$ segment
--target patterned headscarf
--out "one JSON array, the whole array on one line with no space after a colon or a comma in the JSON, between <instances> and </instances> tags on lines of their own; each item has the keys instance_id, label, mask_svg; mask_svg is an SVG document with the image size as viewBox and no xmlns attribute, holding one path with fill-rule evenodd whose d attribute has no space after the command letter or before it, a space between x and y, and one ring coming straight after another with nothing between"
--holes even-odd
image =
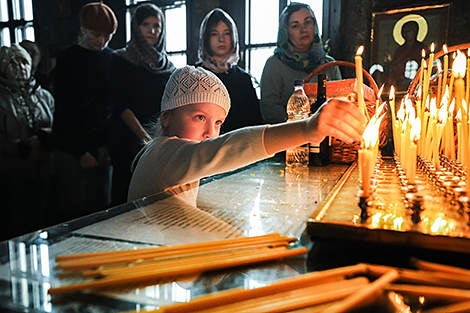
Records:
<instances>
[{"instance_id":1,"label":"patterned headscarf","mask_svg":"<svg viewBox=\"0 0 470 313\"><path fill-rule=\"evenodd\" d=\"M149 71L153 73L170 73L176 68L169 59L165 50L166 43L164 27L164 19L160 9L156 6L152 4L144 4L139 6L133 15L131 22L131 40L128 42L126 47L115 51L115 53L135 65L144 67ZM162 22L162 30L158 42L153 46L148 43L140 30L139 24L149 16L156 16L157 13ZM137 20L138 10L144 10L148 12L146 16L140 21Z\"/></svg>"},{"instance_id":2,"label":"patterned headscarf","mask_svg":"<svg viewBox=\"0 0 470 313\"><path fill-rule=\"evenodd\" d=\"M293 2L283 10L280 16L277 42L277 46L273 54L285 64L291 68L297 70L304 70L308 72L311 72L321 65L325 63L325 54L316 19L314 13L307 4ZM291 14L303 8L308 9L314 21L314 39L309 49L305 52L296 52L292 44L289 39L288 27L289 19Z\"/></svg>"},{"instance_id":3,"label":"patterned headscarf","mask_svg":"<svg viewBox=\"0 0 470 313\"><path fill-rule=\"evenodd\" d=\"M239 51L238 32L234 21L227 13L220 9L216 8L208 13L205 17L200 27L199 46L198 54L199 58L198 64L202 64L203 67L217 73L225 72L238 63L239 57ZM213 53L210 50L210 37L213 26L214 28L219 22L221 21L228 25L231 35L231 41L232 45L230 50L222 62L215 61L212 57Z\"/></svg>"}]
</instances>

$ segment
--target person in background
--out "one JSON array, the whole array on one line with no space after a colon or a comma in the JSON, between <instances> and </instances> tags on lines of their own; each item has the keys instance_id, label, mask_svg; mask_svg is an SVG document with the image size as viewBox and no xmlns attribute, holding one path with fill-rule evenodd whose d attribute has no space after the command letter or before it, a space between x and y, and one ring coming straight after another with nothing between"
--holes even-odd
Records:
<instances>
[{"instance_id":1,"label":"person in background","mask_svg":"<svg viewBox=\"0 0 470 313\"><path fill-rule=\"evenodd\" d=\"M165 31L164 16L161 10L153 4L148 3L138 6L131 19L131 38L126 47L115 51L111 59L111 85L114 104L110 150L113 167L112 192L112 204L117 205L126 202L128 189L131 177L131 164L136 154L151 137L148 132L148 124L158 118L160 111L160 103L165 85L170 75L175 68L165 52Z\"/></svg>"},{"instance_id":2,"label":"person in background","mask_svg":"<svg viewBox=\"0 0 470 313\"><path fill-rule=\"evenodd\" d=\"M312 10L307 4L297 3L293 2L284 9L280 16L277 43L274 55L268 58L264 67L260 83L261 87L261 110L264 120L269 123L277 123L287 121L286 107L289 98L292 94L294 90L294 79L306 79L312 71L326 63L333 62L333 58L325 54L316 19ZM329 80L341 80L341 74L337 65L329 68L325 69L324 73L326 73ZM316 82L318 77L314 77L310 82Z\"/></svg>"},{"instance_id":3,"label":"person in background","mask_svg":"<svg viewBox=\"0 0 470 313\"><path fill-rule=\"evenodd\" d=\"M51 92L51 83L47 75L39 69L41 58L41 53L39 47L33 42L29 40L23 40L20 44L30 55L32 59L32 75L35 79L38 84L43 88Z\"/></svg>"},{"instance_id":4,"label":"person in background","mask_svg":"<svg viewBox=\"0 0 470 313\"><path fill-rule=\"evenodd\" d=\"M252 84L251 76L237 65L239 58L239 49L237 28L233 20L227 13L220 9L216 8L208 13L205 17L200 27L199 50L199 60L196 65L211 71L223 82L229 93L231 100L231 110L222 127L222 132L228 132L242 127L249 126L258 125L263 123L259 106L259 101L255 90Z\"/></svg>"},{"instance_id":5,"label":"person in background","mask_svg":"<svg viewBox=\"0 0 470 313\"><path fill-rule=\"evenodd\" d=\"M11 47L2 46L0 50L0 199L2 216L0 226L0 242L44 227L46 223L45 218L47 210L50 206L51 196L51 181L54 171L51 154L50 136L53 122L54 100L51 94L36 83L35 79L31 76L32 60L27 51L17 44L12 44Z\"/></svg>"},{"instance_id":6,"label":"person in background","mask_svg":"<svg viewBox=\"0 0 470 313\"><path fill-rule=\"evenodd\" d=\"M57 179L57 209L61 219L69 219L74 218L107 208L110 204L111 178L111 169L107 146L109 138L109 122L112 111L112 100L110 92L109 66L112 50L107 46L117 28L117 20L111 8L101 2L95 2L84 5L80 11L81 29L81 35L78 42L60 51L57 58L54 91L56 102L56 111L53 132Z\"/></svg>"},{"instance_id":7,"label":"person in background","mask_svg":"<svg viewBox=\"0 0 470 313\"><path fill-rule=\"evenodd\" d=\"M200 67L186 66L175 71L170 77L165 89L161 104L161 114L156 126L155 136L137 156L138 161L130 184L128 200L134 200L160 192L164 192L180 203L196 206L199 181L202 178L236 169L270 157L279 152L309 142L319 143L327 136L333 136L347 142L360 140L367 120L355 104L335 99L329 100L310 118L293 122L270 125L260 125L238 129L219 136L222 125L230 110L230 98L227 90L219 78L211 72Z\"/></svg>"}]
</instances>

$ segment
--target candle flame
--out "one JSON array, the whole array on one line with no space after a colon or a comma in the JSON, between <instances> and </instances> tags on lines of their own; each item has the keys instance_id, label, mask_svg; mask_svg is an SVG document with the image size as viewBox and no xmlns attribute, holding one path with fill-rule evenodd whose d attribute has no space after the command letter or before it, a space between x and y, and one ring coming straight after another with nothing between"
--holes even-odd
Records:
<instances>
[{"instance_id":1,"label":"candle flame","mask_svg":"<svg viewBox=\"0 0 470 313\"><path fill-rule=\"evenodd\" d=\"M422 49L422 58L425 58L426 54L425 49Z\"/></svg>"},{"instance_id":2,"label":"candle flame","mask_svg":"<svg viewBox=\"0 0 470 313\"><path fill-rule=\"evenodd\" d=\"M356 53L356 55L360 55L358 56L362 55L364 48L365 47L361 45L358 49Z\"/></svg>"},{"instance_id":3,"label":"candle flame","mask_svg":"<svg viewBox=\"0 0 470 313\"><path fill-rule=\"evenodd\" d=\"M404 121L405 117L405 111L403 107L404 106L400 106L400 108L397 112L397 116L396 114L397 119L401 120L399 121Z\"/></svg>"},{"instance_id":4,"label":"candle flame","mask_svg":"<svg viewBox=\"0 0 470 313\"><path fill-rule=\"evenodd\" d=\"M447 46L444 44L443 47L444 54L447 54L448 52Z\"/></svg>"},{"instance_id":5,"label":"candle flame","mask_svg":"<svg viewBox=\"0 0 470 313\"><path fill-rule=\"evenodd\" d=\"M384 84L382 84L381 88L379 90L377 98L380 99L381 99L381 96L384 88Z\"/></svg>"},{"instance_id":6,"label":"candle flame","mask_svg":"<svg viewBox=\"0 0 470 313\"><path fill-rule=\"evenodd\" d=\"M461 109L459 109L457 114L456 117L457 122L460 122L462 119Z\"/></svg>"},{"instance_id":7,"label":"candle flame","mask_svg":"<svg viewBox=\"0 0 470 313\"><path fill-rule=\"evenodd\" d=\"M364 147L365 148L369 149L376 145L378 143L379 131L380 124L384 116L383 114L380 118L377 118L373 117L368 123L366 127L362 136Z\"/></svg>"},{"instance_id":8,"label":"candle flame","mask_svg":"<svg viewBox=\"0 0 470 313\"><path fill-rule=\"evenodd\" d=\"M447 84L445 87L445 90L441 100L441 106L444 102L448 102L449 100L449 89Z\"/></svg>"},{"instance_id":9,"label":"candle flame","mask_svg":"<svg viewBox=\"0 0 470 313\"><path fill-rule=\"evenodd\" d=\"M421 127L421 120L418 116L413 122L411 126L410 135L410 139L415 142L420 139Z\"/></svg>"},{"instance_id":10,"label":"candle flame","mask_svg":"<svg viewBox=\"0 0 470 313\"><path fill-rule=\"evenodd\" d=\"M431 53L435 52L434 51L434 46L435 48L434 43L433 44L432 42L431 46L430 50L431 48Z\"/></svg>"},{"instance_id":11,"label":"candle flame","mask_svg":"<svg viewBox=\"0 0 470 313\"><path fill-rule=\"evenodd\" d=\"M442 70L442 67L440 61L438 64L437 62L438 72L439 74Z\"/></svg>"},{"instance_id":12,"label":"candle flame","mask_svg":"<svg viewBox=\"0 0 470 313\"><path fill-rule=\"evenodd\" d=\"M389 98L389 100L394 100L395 98L395 89L393 85L392 85L390 89Z\"/></svg>"},{"instance_id":13,"label":"candle flame","mask_svg":"<svg viewBox=\"0 0 470 313\"><path fill-rule=\"evenodd\" d=\"M466 105L466 100L464 99L462 99L462 107L464 110L465 111L464 114L467 114L468 112L467 103ZM455 104L455 97L452 102L452 104Z\"/></svg>"},{"instance_id":14,"label":"candle flame","mask_svg":"<svg viewBox=\"0 0 470 313\"><path fill-rule=\"evenodd\" d=\"M457 51L457 55L453 63L453 71L455 78L463 78L465 74L466 68L466 58L464 54L459 50Z\"/></svg>"},{"instance_id":15,"label":"candle flame","mask_svg":"<svg viewBox=\"0 0 470 313\"><path fill-rule=\"evenodd\" d=\"M385 102L383 102L378 108L375 114L376 119L377 118L381 115L383 111L385 106Z\"/></svg>"},{"instance_id":16,"label":"candle flame","mask_svg":"<svg viewBox=\"0 0 470 313\"><path fill-rule=\"evenodd\" d=\"M447 111L447 106L446 104L444 108L444 106L439 109L438 118L438 123L445 123L447 119L448 112Z\"/></svg>"},{"instance_id":17,"label":"candle flame","mask_svg":"<svg viewBox=\"0 0 470 313\"><path fill-rule=\"evenodd\" d=\"M454 102L453 100L449 106L448 110L447 110L449 114L449 115L453 115L453 113L455 109L455 99Z\"/></svg>"}]
</instances>

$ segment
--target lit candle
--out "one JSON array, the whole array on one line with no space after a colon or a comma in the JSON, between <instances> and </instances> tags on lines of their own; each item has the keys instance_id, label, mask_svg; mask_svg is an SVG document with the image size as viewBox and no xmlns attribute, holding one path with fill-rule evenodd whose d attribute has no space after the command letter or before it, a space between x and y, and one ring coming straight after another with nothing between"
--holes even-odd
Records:
<instances>
[{"instance_id":1,"label":"lit candle","mask_svg":"<svg viewBox=\"0 0 470 313\"><path fill-rule=\"evenodd\" d=\"M442 69L440 63L438 63L438 76L437 93L436 102L439 103L441 102L441 94L442 76Z\"/></svg>"},{"instance_id":2,"label":"lit candle","mask_svg":"<svg viewBox=\"0 0 470 313\"><path fill-rule=\"evenodd\" d=\"M453 97L453 91L454 93L453 89L455 76L454 75L454 70L451 71L451 76L449 84L449 99L452 99ZM458 106L457 107L458 109Z\"/></svg>"},{"instance_id":3,"label":"lit candle","mask_svg":"<svg viewBox=\"0 0 470 313\"><path fill-rule=\"evenodd\" d=\"M443 58L444 60L443 78L442 82L441 93L442 94L445 92L447 84L448 70L448 51L446 46L444 43L443 48L443 50L445 54Z\"/></svg>"},{"instance_id":4,"label":"lit candle","mask_svg":"<svg viewBox=\"0 0 470 313\"><path fill-rule=\"evenodd\" d=\"M433 63L434 59L434 43L432 43L431 46L431 51L427 65L427 77L425 77L425 87L426 87L423 91L423 102L425 102L427 97L428 97L429 90L430 78L432 74Z\"/></svg>"},{"instance_id":5,"label":"lit candle","mask_svg":"<svg viewBox=\"0 0 470 313\"><path fill-rule=\"evenodd\" d=\"M396 121L395 120L395 89L393 85L392 85L390 89L389 98L389 103L391 114L392 122Z\"/></svg>"},{"instance_id":6,"label":"lit candle","mask_svg":"<svg viewBox=\"0 0 470 313\"><path fill-rule=\"evenodd\" d=\"M425 59L426 53L424 49L422 49L421 69L420 73L419 82L419 86L421 86L421 90L418 90L418 97L419 101L421 101L423 100L422 96L423 84L423 79L425 71Z\"/></svg>"},{"instance_id":7,"label":"lit candle","mask_svg":"<svg viewBox=\"0 0 470 313\"><path fill-rule=\"evenodd\" d=\"M433 140L433 144L434 148L433 155L432 159L434 167L439 170L440 168L440 158L439 160L440 152L440 146L441 138L445 124L447 116L447 110L443 109L439 111L438 122L437 120L436 128Z\"/></svg>"},{"instance_id":8,"label":"lit candle","mask_svg":"<svg viewBox=\"0 0 470 313\"><path fill-rule=\"evenodd\" d=\"M462 135L461 118L461 110L459 110L456 117L457 125L457 161L458 163L462 163L462 139L463 133Z\"/></svg>"},{"instance_id":9,"label":"lit candle","mask_svg":"<svg viewBox=\"0 0 470 313\"><path fill-rule=\"evenodd\" d=\"M470 92L470 47L467 52L467 62L466 85L466 93L465 100L467 105L469 104Z\"/></svg>"},{"instance_id":10,"label":"lit candle","mask_svg":"<svg viewBox=\"0 0 470 313\"><path fill-rule=\"evenodd\" d=\"M466 59L463 53L457 50L457 55L453 63L452 68L453 75L455 78L454 87L455 85L455 93L456 105L458 109L462 111L462 140L458 145L462 144L463 156L461 160L465 166L469 167L469 161L468 159L470 154L468 150L468 115L467 108L462 106L462 102L464 95L464 83L463 78L465 74L466 70ZM470 187L467 183L467 188L469 191ZM467 175L468 178L470 175Z\"/></svg>"},{"instance_id":11,"label":"lit candle","mask_svg":"<svg viewBox=\"0 0 470 313\"><path fill-rule=\"evenodd\" d=\"M370 187L370 182L373 172L376 161L374 158L374 153L375 147L378 142L378 131L377 120L374 118L369 121L366 127L363 134L361 144L361 149L358 150L358 160L359 170L361 175L362 189L362 197L369 197L371 192Z\"/></svg>"},{"instance_id":12,"label":"lit candle","mask_svg":"<svg viewBox=\"0 0 470 313\"><path fill-rule=\"evenodd\" d=\"M455 160L455 151L454 130L453 115L455 104L453 100L450 106L449 106L447 122L446 123L446 128L448 131L447 142L447 150L448 148L446 155L452 159L453 160Z\"/></svg>"},{"instance_id":13,"label":"lit candle","mask_svg":"<svg viewBox=\"0 0 470 313\"><path fill-rule=\"evenodd\" d=\"M417 154L417 142L420 137L421 129L421 122L419 117L413 121L410 133L410 146L409 150L410 160L409 164L410 164L408 179L410 184L414 184L415 182L416 176Z\"/></svg>"},{"instance_id":14,"label":"lit candle","mask_svg":"<svg viewBox=\"0 0 470 313\"><path fill-rule=\"evenodd\" d=\"M362 111L368 118L369 120L368 112L367 112L364 100L363 91L363 80L362 55L364 48L363 46L360 46L357 51L355 58L355 67L357 83L357 87L358 103L359 107Z\"/></svg>"}]
</instances>

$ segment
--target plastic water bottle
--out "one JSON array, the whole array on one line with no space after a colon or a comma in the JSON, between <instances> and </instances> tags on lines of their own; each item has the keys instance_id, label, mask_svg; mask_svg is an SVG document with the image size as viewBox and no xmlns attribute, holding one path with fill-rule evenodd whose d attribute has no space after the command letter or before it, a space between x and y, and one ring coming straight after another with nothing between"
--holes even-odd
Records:
<instances>
[{"instance_id":1,"label":"plastic water bottle","mask_svg":"<svg viewBox=\"0 0 470 313\"><path fill-rule=\"evenodd\" d=\"M329 164L330 156L330 148L329 137L325 137L325 139L320 143L316 145L310 143L310 147L309 164L312 166L324 166ZM321 106L327 100L326 95L327 74L318 74L318 80L317 97L311 107L311 114L314 114Z\"/></svg>"},{"instance_id":2,"label":"plastic water bottle","mask_svg":"<svg viewBox=\"0 0 470 313\"><path fill-rule=\"evenodd\" d=\"M310 105L309 100L305 93L303 88L304 84L304 81L300 79L294 81L294 91L289 100L287 104L287 110L288 118L287 122L290 122L302 119L308 118L310 113ZM293 167L308 167L309 163L309 146L310 145L307 144L286 150L286 166Z\"/></svg>"}]
</instances>

